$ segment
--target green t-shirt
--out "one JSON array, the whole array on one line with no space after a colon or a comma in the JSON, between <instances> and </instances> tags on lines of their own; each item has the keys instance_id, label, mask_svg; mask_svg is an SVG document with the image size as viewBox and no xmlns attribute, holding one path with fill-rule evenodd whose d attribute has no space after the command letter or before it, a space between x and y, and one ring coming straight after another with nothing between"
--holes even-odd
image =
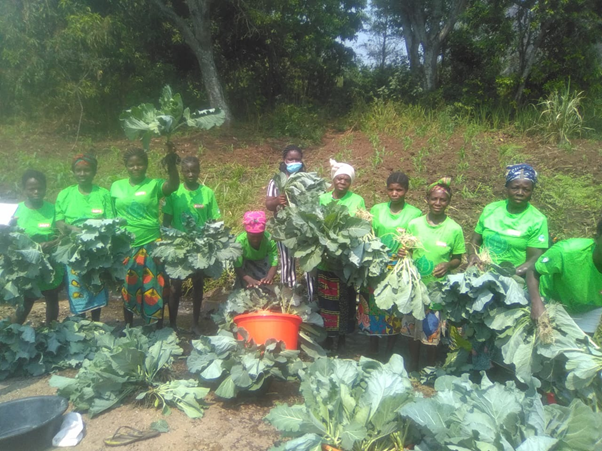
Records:
<instances>
[{"instance_id":1,"label":"green t-shirt","mask_svg":"<svg viewBox=\"0 0 602 451\"><path fill-rule=\"evenodd\" d=\"M162 189L165 180L145 178L141 183L135 186L130 185L129 179L119 180L113 183L110 191L114 206L115 215L124 219L127 221L126 229L135 235L133 246L136 247L144 245L154 241L160 238L159 205L160 200L164 195Z\"/></svg>"},{"instance_id":2,"label":"green t-shirt","mask_svg":"<svg viewBox=\"0 0 602 451\"><path fill-rule=\"evenodd\" d=\"M405 202L403 209L396 213L392 213L390 209L390 202L375 204L370 211L372 217L372 226L375 233L394 255L399 249L399 242L394 239L398 228L406 229L412 220L421 216L422 212L417 208Z\"/></svg>"},{"instance_id":3,"label":"green t-shirt","mask_svg":"<svg viewBox=\"0 0 602 451\"><path fill-rule=\"evenodd\" d=\"M23 229L25 233L35 242L40 243L51 241L55 237L57 232L55 214L55 206L48 202L44 201L42 207L38 209L32 209L27 207L24 202L20 202L14 216L17 220L17 226Z\"/></svg>"},{"instance_id":4,"label":"green t-shirt","mask_svg":"<svg viewBox=\"0 0 602 451\"><path fill-rule=\"evenodd\" d=\"M197 189L192 191L187 189L183 182L176 191L167 197L163 209L163 213L173 216L172 226L178 230L185 231L183 224L183 220L186 214L190 215L196 222L200 226L204 225L207 221L220 219L221 216L213 190L204 185L200 185Z\"/></svg>"},{"instance_id":5,"label":"green t-shirt","mask_svg":"<svg viewBox=\"0 0 602 451\"><path fill-rule=\"evenodd\" d=\"M540 211L530 204L524 211L518 214L510 214L507 209L507 199L489 204L485 207L478 221L475 232L483 236L483 246L487 248L491 255L492 259L495 263L511 262L516 268L526 262L526 251L527 247L544 249L548 249L548 228L547 219Z\"/></svg>"},{"instance_id":6,"label":"green t-shirt","mask_svg":"<svg viewBox=\"0 0 602 451\"><path fill-rule=\"evenodd\" d=\"M555 244L539 258L535 265L536 271L541 274L540 283L540 292L542 296L549 300L560 302L566 307L567 312L572 314L586 312L602 306L602 275L595 266L593 260L593 252L595 244L593 239L576 238L561 241Z\"/></svg>"},{"instance_id":7,"label":"green t-shirt","mask_svg":"<svg viewBox=\"0 0 602 451\"><path fill-rule=\"evenodd\" d=\"M354 216L358 209L365 209L365 204L364 199L360 196L349 191L340 199L334 199L331 192L324 193L320 196L319 201L321 205L327 205L334 201L339 203L339 204L347 206L350 215Z\"/></svg>"},{"instance_id":8,"label":"green t-shirt","mask_svg":"<svg viewBox=\"0 0 602 451\"><path fill-rule=\"evenodd\" d=\"M89 194L85 195L80 192L78 185L73 185L60 191L55 204L56 214L55 221L63 221L67 224L77 226L89 219L109 219L114 217L113 207L110 194L108 190L93 184L92 190Z\"/></svg>"},{"instance_id":9,"label":"green t-shirt","mask_svg":"<svg viewBox=\"0 0 602 451\"><path fill-rule=\"evenodd\" d=\"M236 241L241 244L243 252L242 256L235 261L234 266L238 268L242 267L244 260L251 260L256 261L265 259L267 256L270 266L278 266L278 251L276 242L272 240L270 234L264 231L264 236L260 245L259 249L256 249L251 246L248 240L247 233L243 232L237 236Z\"/></svg>"},{"instance_id":10,"label":"green t-shirt","mask_svg":"<svg viewBox=\"0 0 602 451\"><path fill-rule=\"evenodd\" d=\"M414 250L412 255L416 266L421 275L422 281L427 284L437 279L432 274L434 269L438 264L450 261L452 255L460 255L466 253L464 236L461 226L448 216L441 224L435 225L428 224L426 215L411 221L408 227L408 232L415 236L420 240L421 246Z\"/></svg>"}]
</instances>

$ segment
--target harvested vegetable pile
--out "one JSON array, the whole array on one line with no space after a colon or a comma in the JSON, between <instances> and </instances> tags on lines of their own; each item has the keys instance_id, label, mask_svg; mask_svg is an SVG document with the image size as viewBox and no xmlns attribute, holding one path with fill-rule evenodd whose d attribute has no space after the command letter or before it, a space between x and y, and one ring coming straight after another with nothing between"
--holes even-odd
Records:
<instances>
[{"instance_id":1,"label":"harvested vegetable pile","mask_svg":"<svg viewBox=\"0 0 602 451\"><path fill-rule=\"evenodd\" d=\"M162 228L162 240L158 241L152 253L153 257L161 259L165 265L167 274L172 278L183 280L197 272L202 272L206 277L219 278L227 265L242 255L242 248L230 231L222 222L208 222L202 227L197 226L193 218L187 217L184 221L184 225L187 231L183 232L173 228Z\"/></svg>"},{"instance_id":2,"label":"harvested vegetable pile","mask_svg":"<svg viewBox=\"0 0 602 451\"><path fill-rule=\"evenodd\" d=\"M127 271L123 261L130 254L133 235L124 229L125 221L121 219L115 219L91 219L84 222L81 226L81 232L72 233L63 237L53 255L54 259L59 263L67 265L78 275L89 290L97 293L105 287L116 287L124 281Z\"/></svg>"},{"instance_id":3,"label":"harvested vegetable pile","mask_svg":"<svg viewBox=\"0 0 602 451\"><path fill-rule=\"evenodd\" d=\"M58 394L69 399L78 411L87 411L91 417L117 406L126 400L132 398L140 402L160 408L167 414L171 407L176 407L192 418L201 418L204 407L203 400L210 390L199 386L196 380L170 380L171 365L174 357L182 355L175 332L169 329L162 329L146 336L141 328L127 328L125 332L125 337L117 338L109 334L98 338L98 350L92 360L86 360L74 379L55 375L49 381L51 386L58 388Z\"/></svg>"},{"instance_id":4,"label":"harvested vegetable pile","mask_svg":"<svg viewBox=\"0 0 602 451\"><path fill-rule=\"evenodd\" d=\"M203 337L192 342L193 350L187 361L188 368L191 373L198 373L201 385L218 385L215 394L221 398L230 399L235 397L241 392L261 392L262 388L267 388L271 379L290 380L297 380L299 371L305 367L304 363L298 357L300 351L290 350L285 350L283 343L275 340L268 340L265 345L260 345L244 340L236 340L230 332L222 331L218 336Z\"/></svg>"},{"instance_id":5,"label":"harvested vegetable pile","mask_svg":"<svg viewBox=\"0 0 602 451\"><path fill-rule=\"evenodd\" d=\"M369 278L378 276L385 271L389 261L386 248L379 239L373 236L370 223L360 218L350 216L347 207L333 202L325 206L319 205L317 199L284 208L269 223L273 239L282 242L298 258L301 269L306 272L313 270L321 263L325 263L330 271L334 272L346 282L358 288L366 284Z\"/></svg>"},{"instance_id":6,"label":"harvested vegetable pile","mask_svg":"<svg viewBox=\"0 0 602 451\"><path fill-rule=\"evenodd\" d=\"M47 257L43 252L39 244L35 242L20 229L15 227L0 226L0 302L15 305L22 303L24 296L38 299L42 296L38 286L39 281L50 282L54 276L54 270L50 264Z\"/></svg>"},{"instance_id":7,"label":"harvested vegetable pile","mask_svg":"<svg viewBox=\"0 0 602 451\"><path fill-rule=\"evenodd\" d=\"M568 404L575 398L579 398L596 410L602 409L602 352L579 328L560 304L547 304L547 314L540 325L530 319L530 310L523 289L514 279L491 272L481 272L477 267L471 267L463 274L451 275L437 285L437 289L431 293L431 301L443 304L442 313L455 324L462 325L465 335L459 338L464 345L448 356L445 367L463 371L469 370L468 358L472 350L476 352L474 363L489 351L494 358L499 355L503 362L514 367L518 380L530 386L554 392L561 403ZM487 369L490 365L477 361L473 368Z\"/></svg>"},{"instance_id":8,"label":"harvested vegetable pile","mask_svg":"<svg viewBox=\"0 0 602 451\"><path fill-rule=\"evenodd\" d=\"M425 318L425 308L431 304L428 292L414 263L409 252L404 258L400 258L392 269L373 282L375 302L380 309L391 310L399 316L405 314L412 314L416 319L421 320ZM405 249L410 250L420 245L417 239L399 228L396 238Z\"/></svg>"},{"instance_id":9,"label":"harvested vegetable pile","mask_svg":"<svg viewBox=\"0 0 602 451\"><path fill-rule=\"evenodd\" d=\"M99 336L111 333L112 328L102 323L98 323L75 317L59 323L55 322L51 326L37 329L27 325L11 324L7 321L0 322L0 343L2 350L0 354L0 380L17 376L38 376L52 371L56 369L73 368L80 366L85 359L92 359L97 351L97 340Z\"/></svg>"}]
</instances>

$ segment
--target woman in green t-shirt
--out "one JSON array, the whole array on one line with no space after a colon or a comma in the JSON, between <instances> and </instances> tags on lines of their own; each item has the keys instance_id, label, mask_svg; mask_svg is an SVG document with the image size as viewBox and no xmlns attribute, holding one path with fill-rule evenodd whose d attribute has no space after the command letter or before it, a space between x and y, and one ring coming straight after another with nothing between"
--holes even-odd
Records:
<instances>
[{"instance_id":1,"label":"woman in green t-shirt","mask_svg":"<svg viewBox=\"0 0 602 451\"><path fill-rule=\"evenodd\" d=\"M485 207L479 219L472 238L469 250L469 266L480 262L477 252L483 247L488 251L494 263L498 264L506 263L515 267L517 276L525 276L528 269L532 268L539 257L548 247L548 229L547 218L529 202L537 182L537 172L530 166L526 164L518 164L507 167L506 180L506 189L507 199L491 203Z\"/></svg>"},{"instance_id":2,"label":"woman in green t-shirt","mask_svg":"<svg viewBox=\"0 0 602 451\"><path fill-rule=\"evenodd\" d=\"M337 351L342 352L345 346L345 335L354 332L357 323L356 312L356 300L357 294L355 288L342 280L323 263L318 266L317 273L317 293L320 310L328 336L324 347L333 348L334 338L338 336ZM355 178L355 170L351 165L337 162L331 159L331 177L333 181L334 190L320 196L320 205L327 205L334 202L347 206L350 215L354 216L358 209L365 209L364 198L348 190Z\"/></svg>"},{"instance_id":3,"label":"woman in green t-shirt","mask_svg":"<svg viewBox=\"0 0 602 451\"><path fill-rule=\"evenodd\" d=\"M451 203L452 193L449 177L445 177L430 185L427 190L426 199L429 209L427 214L411 221L408 227L408 232L419 240L420 246L413 250L412 257L425 285L442 278L461 264L462 256L466 251L462 227L446 214L446 210ZM424 320L418 320L411 315L403 315L401 333L411 339L409 347L410 353L409 369L418 369L421 345L427 345L427 365L433 366L436 358L436 347L439 343L442 327L442 322L436 305L432 305Z\"/></svg>"},{"instance_id":4,"label":"woman in green t-shirt","mask_svg":"<svg viewBox=\"0 0 602 451\"><path fill-rule=\"evenodd\" d=\"M399 248L399 243L395 238L398 228L406 229L412 219L419 218L423 214L419 209L405 202L405 197L409 189L409 180L406 174L399 172L394 172L387 178L386 185L389 202L380 203L373 206L370 212L372 216L372 227L376 236L387 246L394 266ZM391 354L394 346L396 337L401 331L401 318L396 316L389 310L381 310L375 303L372 286L360 292L360 302L358 308L358 323L360 332L370 335L370 355L378 355L379 337L388 336L386 348L387 355Z\"/></svg>"},{"instance_id":5,"label":"woman in green t-shirt","mask_svg":"<svg viewBox=\"0 0 602 451\"><path fill-rule=\"evenodd\" d=\"M245 232L238 235L236 241L242 246L242 256L237 259L234 263L235 272L237 277L235 288L248 288L259 287L263 285L272 285L278 266L278 250L275 242L266 231L266 216L264 211L249 211L244 214L243 221Z\"/></svg>"},{"instance_id":6,"label":"woman in green t-shirt","mask_svg":"<svg viewBox=\"0 0 602 451\"><path fill-rule=\"evenodd\" d=\"M199 182L200 168L200 163L198 158L194 156L187 156L182 159L180 168L183 180L178 190L167 197L163 210L163 226L170 227L186 232L184 221L188 218L192 219L197 226L202 227L207 222L221 219L221 214L213 190ZM190 277L193 288L193 316L192 331L200 336L200 314L204 288L204 280L202 272L197 272ZM175 329L184 280L174 279L170 279L172 291L168 302L170 326Z\"/></svg>"},{"instance_id":7,"label":"woman in green t-shirt","mask_svg":"<svg viewBox=\"0 0 602 451\"><path fill-rule=\"evenodd\" d=\"M131 326L133 322L133 313L140 314L146 323L158 323L158 327L162 326L163 316L165 276L163 266L160 261L151 257L155 241L160 239L159 205L162 198L169 195L179 188L179 175L176 164L177 155L171 150L164 159L168 172L168 180L147 178L148 156L144 149L134 148L124 152L124 162L130 178L113 182L110 191L116 216L126 220L126 229L135 235L131 256L124 261L127 269L126 279L122 289L125 322Z\"/></svg>"},{"instance_id":8,"label":"woman in green t-shirt","mask_svg":"<svg viewBox=\"0 0 602 451\"><path fill-rule=\"evenodd\" d=\"M45 175L38 171L29 169L25 171L22 177L22 187L27 200L20 203L14 215L17 225L35 242L39 243L44 253L50 253L57 244L56 236L58 231L56 226L54 205L44 200L47 185ZM38 286L43 295L46 302L46 325L58 319L59 305L58 294L60 290L64 274L64 269L62 265L53 265L55 272L54 279L49 283L41 282ZM17 310L13 321L22 325L31 310L36 299L26 297L22 305Z\"/></svg>"},{"instance_id":9,"label":"woman in green t-shirt","mask_svg":"<svg viewBox=\"0 0 602 451\"><path fill-rule=\"evenodd\" d=\"M95 156L79 154L72 159L72 171L78 183L60 191L55 204L57 228L65 233L73 231L78 232L82 223L89 219L101 219L114 218L113 207L110 194L108 190L92 183L96 174L98 164ZM104 288L96 293L89 290L84 284L81 279L70 267L66 265L66 273L67 291L71 312L76 315L85 315L85 312L91 311L92 321L99 321L102 307L106 306L108 302L108 290Z\"/></svg>"}]
</instances>

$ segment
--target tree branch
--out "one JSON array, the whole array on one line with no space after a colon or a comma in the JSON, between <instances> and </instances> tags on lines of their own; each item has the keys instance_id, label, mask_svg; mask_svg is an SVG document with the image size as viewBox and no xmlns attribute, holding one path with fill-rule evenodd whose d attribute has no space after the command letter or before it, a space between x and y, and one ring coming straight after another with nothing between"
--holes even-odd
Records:
<instances>
[{"instance_id":1,"label":"tree branch","mask_svg":"<svg viewBox=\"0 0 602 451\"><path fill-rule=\"evenodd\" d=\"M194 33L184 19L175 12L172 8L168 6L161 0L153 0L153 2L161 11L161 12L171 20L181 32L185 40L189 45L194 46L198 46L199 44L198 40Z\"/></svg>"}]
</instances>

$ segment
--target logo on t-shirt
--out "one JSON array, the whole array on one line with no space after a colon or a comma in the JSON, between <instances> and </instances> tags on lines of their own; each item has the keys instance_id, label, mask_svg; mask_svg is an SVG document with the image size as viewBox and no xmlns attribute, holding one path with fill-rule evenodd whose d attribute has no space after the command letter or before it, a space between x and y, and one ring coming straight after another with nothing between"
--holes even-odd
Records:
<instances>
[{"instance_id":1,"label":"logo on t-shirt","mask_svg":"<svg viewBox=\"0 0 602 451\"><path fill-rule=\"evenodd\" d=\"M40 228L48 228L52 225L49 223L39 223L38 226Z\"/></svg>"},{"instance_id":2,"label":"logo on t-shirt","mask_svg":"<svg viewBox=\"0 0 602 451\"><path fill-rule=\"evenodd\" d=\"M547 263L550 259L548 257L544 257L542 260L542 263Z\"/></svg>"},{"instance_id":3,"label":"logo on t-shirt","mask_svg":"<svg viewBox=\"0 0 602 451\"><path fill-rule=\"evenodd\" d=\"M103 210L101 209L92 209L92 213L95 214L102 214L103 212Z\"/></svg>"},{"instance_id":4,"label":"logo on t-shirt","mask_svg":"<svg viewBox=\"0 0 602 451\"><path fill-rule=\"evenodd\" d=\"M517 230L514 230L510 229L508 230L507 231L508 236L509 235L518 237L521 236L521 232Z\"/></svg>"},{"instance_id":5,"label":"logo on t-shirt","mask_svg":"<svg viewBox=\"0 0 602 451\"><path fill-rule=\"evenodd\" d=\"M436 241L436 245L440 247L447 247L447 243L440 241Z\"/></svg>"},{"instance_id":6,"label":"logo on t-shirt","mask_svg":"<svg viewBox=\"0 0 602 451\"><path fill-rule=\"evenodd\" d=\"M140 191L138 192L137 193L136 191L135 196L139 196L146 195L146 191Z\"/></svg>"},{"instance_id":7,"label":"logo on t-shirt","mask_svg":"<svg viewBox=\"0 0 602 451\"><path fill-rule=\"evenodd\" d=\"M545 241L545 237L544 235L540 235L538 238L539 241L543 243Z\"/></svg>"},{"instance_id":8,"label":"logo on t-shirt","mask_svg":"<svg viewBox=\"0 0 602 451\"><path fill-rule=\"evenodd\" d=\"M203 204L194 204L194 208L196 208L201 209L205 207L205 205Z\"/></svg>"}]
</instances>

